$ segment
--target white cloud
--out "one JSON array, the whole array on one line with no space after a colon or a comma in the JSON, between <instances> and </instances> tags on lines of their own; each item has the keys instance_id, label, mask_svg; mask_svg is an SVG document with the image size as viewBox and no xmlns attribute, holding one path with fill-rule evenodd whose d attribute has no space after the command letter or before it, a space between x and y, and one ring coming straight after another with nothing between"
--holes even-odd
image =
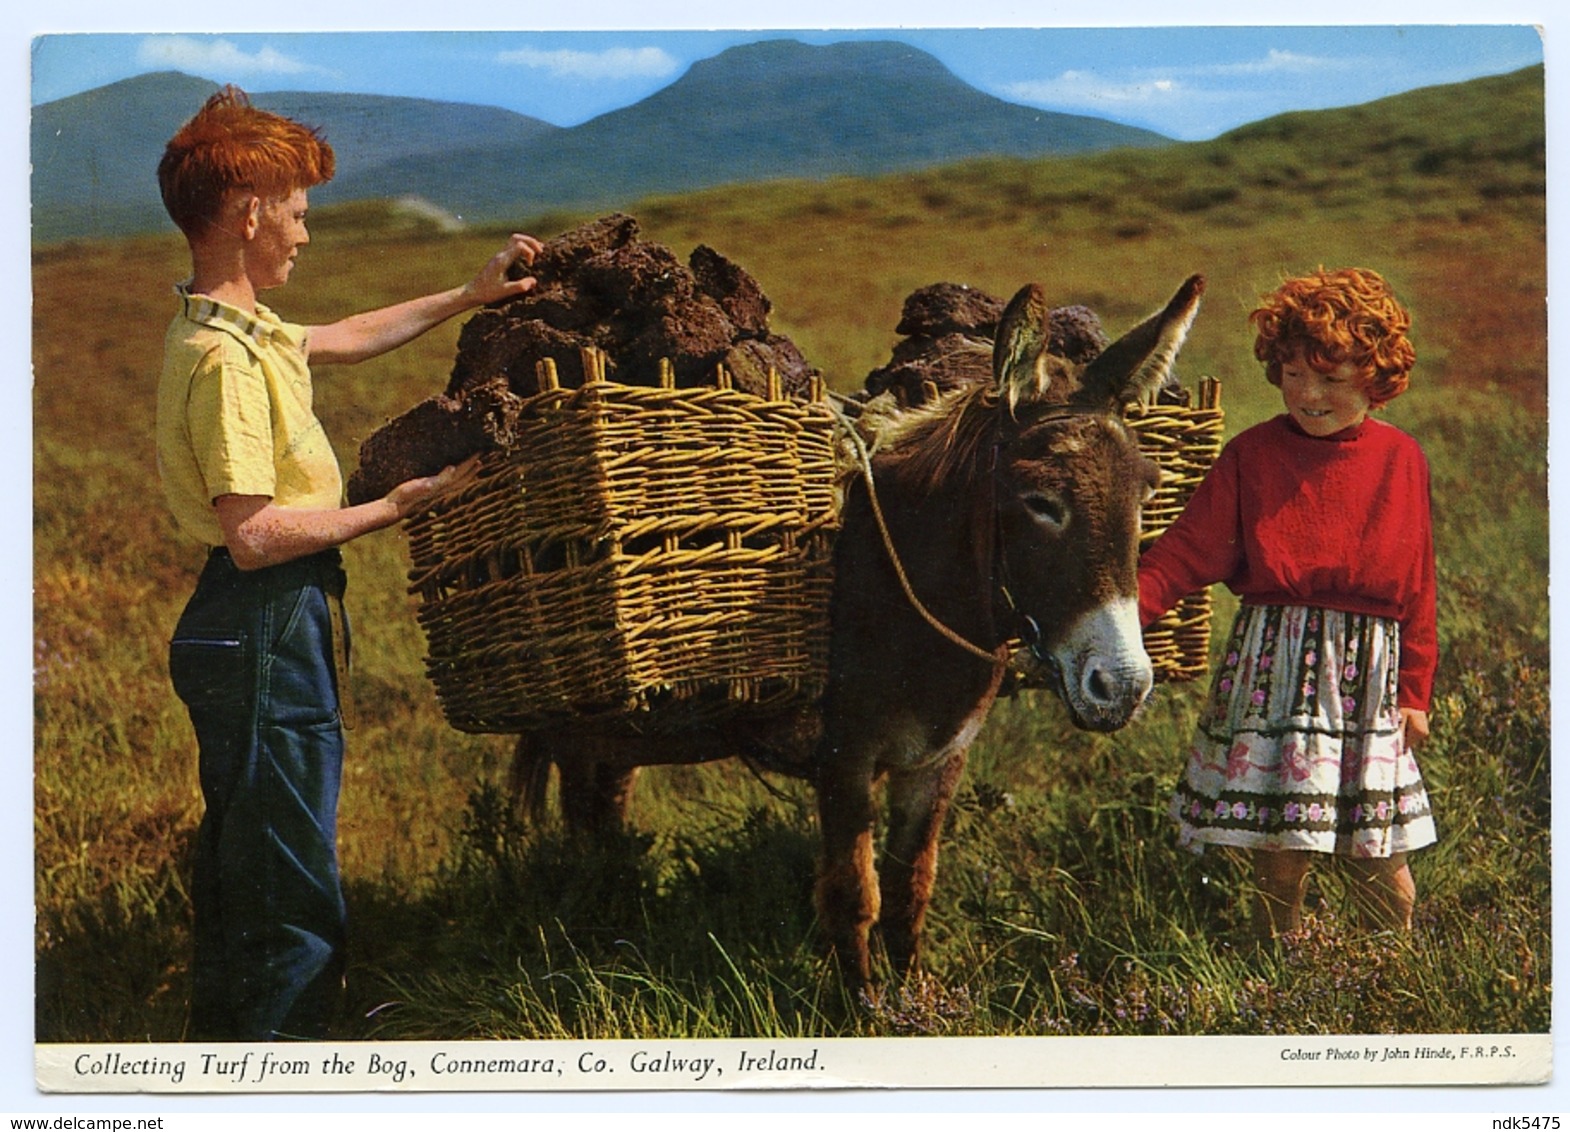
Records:
<instances>
[{"instance_id":1,"label":"white cloud","mask_svg":"<svg viewBox=\"0 0 1570 1132\"><path fill-rule=\"evenodd\" d=\"M1322 57L1272 48L1262 56L1235 62L1096 70L1067 70L1053 77L1013 82L997 89L1001 97L1032 105L1097 114L1121 115L1155 121L1155 117L1179 110L1195 119L1212 117L1223 106L1288 107L1278 95L1352 67L1368 67L1368 59ZM1219 120L1206 128L1222 128Z\"/></svg>"},{"instance_id":2,"label":"white cloud","mask_svg":"<svg viewBox=\"0 0 1570 1132\"><path fill-rule=\"evenodd\" d=\"M1228 97L1223 91L1209 86L1211 80L1315 75L1367 64L1363 60L1327 58L1274 49L1262 57L1235 62L1127 70L1123 72L1070 70L1051 78L1014 82L1001 88L1003 95L1021 102L1046 105L1105 106L1142 106L1166 104L1177 99L1204 101Z\"/></svg>"},{"instance_id":3,"label":"white cloud","mask_svg":"<svg viewBox=\"0 0 1570 1132\"><path fill-rule=\"evenodd\" d=\"M1209 76L1303 74L1365 66L1365 60L1345 58L1337 59L1307 55L1272 48L1263 59L1247 60L1234 63L1221 63L1191 68L1188 73Z\"/></svg>"},{"instance_id":4,"label":"white cloud","mask_svg":"<svg viewBox=\"0 0 1570 1132\"><path fill-rule=\"evenodd\" d=\"M201 74L245 75L290 74L308 73L319 69L291 58L268 46L248 53L227 39L179 35L145 37L137 47L138 63L149 67L168 68Z\"/></svg>"},{"instance_id":5,"label":"white cloud","mask_svg":"<svg viewBox=\"0 0 1570 1132\"><path fill-rule=\"evenodd\" d=\"M1183 84L1175 79L1167 76L1111 80L1086 71L1067 71L1053 78L1012 83L1002 88L1005 96L1018 101L1040 105L1109 106L1135 106L1166 102L1187 92Z\"/></svg>"},{"instance_id":6,"label":"white cloud","mask_svg":"<svg viewBox=\"0 0 1570 1132\"><path fill-rule=\"evenodd\" d=\"M674 74L680 67L679 61L660 48L646 47L642 48L611 48L597 53L566 49L549 51L522 49L499 53L497 58L500 63L543 70L556 77L600 81L605 80L663 78Z\"/></svg>"}]
</instances>

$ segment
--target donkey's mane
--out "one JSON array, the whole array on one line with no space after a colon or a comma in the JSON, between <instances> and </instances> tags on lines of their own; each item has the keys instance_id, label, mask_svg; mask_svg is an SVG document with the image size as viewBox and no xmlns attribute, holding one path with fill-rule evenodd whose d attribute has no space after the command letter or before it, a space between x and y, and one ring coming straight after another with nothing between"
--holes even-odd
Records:
<instances>
[{"instance_id":1,"label":"donkey's mane","mask_svg":"<svg viewBox=\"0 0 1570 1132\"><path fill-rule=\"evenodd\" d=\"M979 383L949 392L927 405L901 413L887 424L879 437L878 476L925 495L957 479L964 481L981 469L979 453L995 439L999 401L993 386Z\"/></svg>"}]
</instances>

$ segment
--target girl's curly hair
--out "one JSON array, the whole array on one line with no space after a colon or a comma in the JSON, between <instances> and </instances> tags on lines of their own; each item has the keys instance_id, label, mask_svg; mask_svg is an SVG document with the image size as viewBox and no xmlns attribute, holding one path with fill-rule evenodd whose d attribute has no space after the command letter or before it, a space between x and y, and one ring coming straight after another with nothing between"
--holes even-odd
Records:
<instances>
[{"instance_id":1,"label":"girl's curly hair","mask_svg":"<svg viewBox=\"0 0 1570 1132\"><path fill-rule=\"evenodd\" d=\"M209 98L200 110L168 142L158 168L158 180L165 207L177 226L188 236L198 236L217 218L227 193L239 188L266 197L280 196L327 181L335 172L335 155L319 131L288 118L253 107L246 93L229 84Z\"/></svg>"},{"instance_id":2,"label":"girl's curly hair","mask_svg":"<svg viewBox=\"0 0 1570 1132\"><path fill-rule=\"evenodd\" d=\"M1328 271L1322 266L1311 274L1287 280L1248 315L1257 332L1254 348L1256 358L1265 363L1267 380L1279 387L1282 367L1301 350L1306 363L1325 373L1345 364L1351 364L1372 406L1382 406L1405 391L1417 354L1407 336L1411 317L1382 276L1370 269L1350 268Z\"/></svg>"}]
</instances>

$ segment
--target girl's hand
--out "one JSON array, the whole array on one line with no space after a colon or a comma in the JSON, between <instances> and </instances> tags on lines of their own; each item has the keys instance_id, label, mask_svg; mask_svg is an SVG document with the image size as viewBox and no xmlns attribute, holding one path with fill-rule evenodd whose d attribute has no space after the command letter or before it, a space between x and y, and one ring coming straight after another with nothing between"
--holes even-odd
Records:
<instances>
[{"instance_id":1,"label":"girl's hand","mask_svg":"<svg viewBox=\"0 0 1570 1132\"><path fill-rule=\"evenodd\" d=\"M1418 709L1402 708L1400 712L1405 747L1414 749L1421 745L1429 736L1429 723L1427 713Z\"/></svg>"},{"instance_id":2,"label":"girl's hand","mask_svg":"<svg viewBox=\"0 0 1570 1132\"><path fill-rule=\"evenodd\" d=\"M479 273L465 288L468 298L476 305L485 305L526 292L535 286L536 281L531 275L516 280L508 278L508 270L516 263L532 264L535 258L543 249L543 242L530 235L514 233L506 246L489 260Z\"/></svg>"}]
</instances>

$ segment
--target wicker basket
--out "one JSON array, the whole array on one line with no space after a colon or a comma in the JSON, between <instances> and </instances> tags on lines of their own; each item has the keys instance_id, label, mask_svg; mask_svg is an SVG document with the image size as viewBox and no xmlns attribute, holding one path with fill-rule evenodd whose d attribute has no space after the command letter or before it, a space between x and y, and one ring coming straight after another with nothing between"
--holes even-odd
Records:
<instances>
[{"instance_id":1,"label":"wicker basket","mask_svg":"<svg viewBox=\"0 0 1570 1132\"><path fill-rule=\"evenodd\" d=\"M1149 546L1177 518L1220 452L1224 422L1220 381L1207 376L1199 382L1197 402L1194 406L1138 405L1130 407L1125 418L1137 436L1142 450L1161 467L1161 483L1144 510L1141 549ZM1173 610L1145 629L1144 642L1159 681L1186 681L1202 676L1207 671L1213 601L1207 589L1184 598Z\"/></svg>"},{"instance_id":2,"label":"wicker basket","mask_svg":"<svg viewBox=\"0 0 1570 1132\"><path fill-rule=\"evenodd\" d=\"M406 524L412 562L410 578L428 643L427 669L451 726L467 732L516 733L565 723L654 731L686 728L720 714L777 712L818 697L826 674L832 541L836 520L834 418L817 388L811 401L756 396L732 389L722 371L717 386L676 389L670 372L657 388L604 381L603 356L587 355L588 381L576 391L557 388L554 367L541 365L541 392L526 403L509 450L482 456L478 477Z\"/></svg>"},{"instance_id":3,"label":"wicker basket","mask_svg":"<svg viewBox=\"0 0 1570 1132\"><path fill-rule=\"evenodd\" d=\"M603 357L585 356L586 383L577 390L561 390L549 362L540 367L541 392L524 404L510 449L482 456L478 476L406 523L411 555L410 590L421 598L418 616L428 641L427 669L451 726L466 732L511 734L565 724L635 732L675 731L742 712L773 714L809 703L821 693L826 677L833 538L838 525L836 418L817 387L811 401L757 397L731 388L723 370L715 387L676 389L669 373L658 388L605 381ZM1195 406L1131 406L1126 416L1144 451L1162 467L1161 486L1145 512L1145 546L1175 519L1219 452L1223 420L1219 383L1206 378ZM1208 592L1186 599L1144 635L1159 681L1191 680L1207 669L1211 608Z\"/></svg>"}]
</instances>

